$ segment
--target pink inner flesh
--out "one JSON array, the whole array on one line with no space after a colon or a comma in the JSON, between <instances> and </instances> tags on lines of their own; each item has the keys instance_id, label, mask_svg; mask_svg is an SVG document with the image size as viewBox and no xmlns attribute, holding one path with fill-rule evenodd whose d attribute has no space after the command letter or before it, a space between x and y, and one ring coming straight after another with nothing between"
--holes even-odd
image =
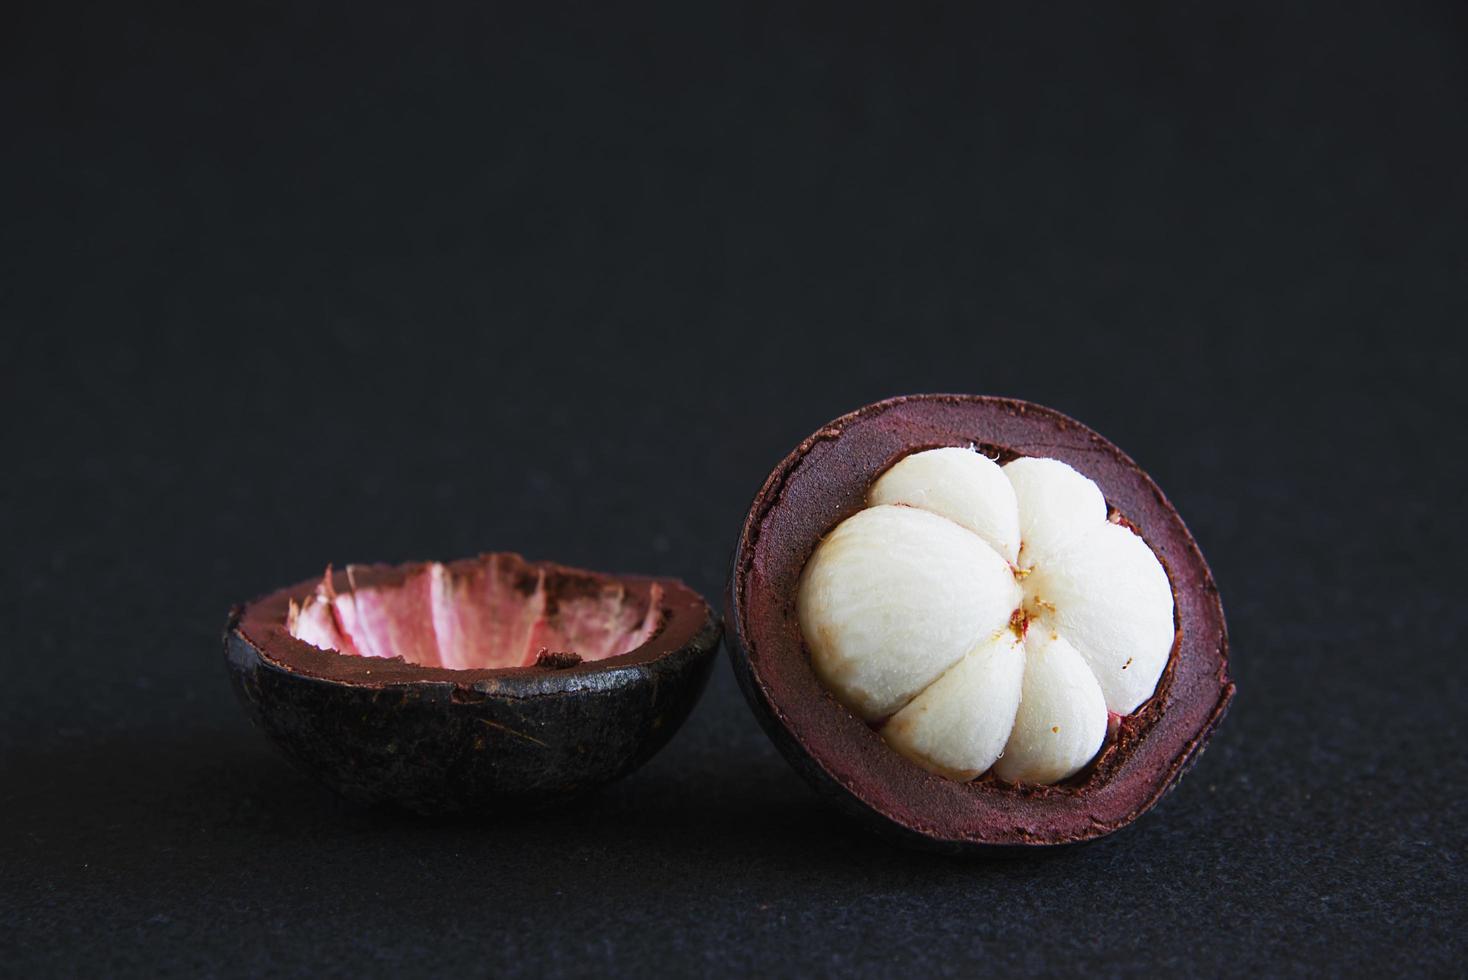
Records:
<instances>
[{"instance_id":1,"label":"pink inner flesh","mask_svg":"<svg viewBox=\"0 0 1468 980\"><path fill-rule=\"evenodd\" d=\"M548 588L546 572L509 555L493 555L451 566L435 563L416 567L391 584L361 585L356 565L347 567L348 591L335 591L330 570L312 595L290 607L286 626L292 635L319 648L365 657L397 657L414 664L455 669L519 667L533 665L542 653L575 653L584 661L601 660L627 653L645 643L658 628L661 590L655 582L646 597L635 595L615 580L585 579L567 580L564 571L551 572L557 584Z\"/></svg>"}]
</instances>

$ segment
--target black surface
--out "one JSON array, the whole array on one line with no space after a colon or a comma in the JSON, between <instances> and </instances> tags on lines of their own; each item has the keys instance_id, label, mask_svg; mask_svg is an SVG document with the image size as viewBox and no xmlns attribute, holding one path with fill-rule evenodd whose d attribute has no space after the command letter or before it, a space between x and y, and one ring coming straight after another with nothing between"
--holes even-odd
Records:
<instances>
[{"instance_id":1,"label":"black surface","mask_svg":"<svg viewBox=\"0 0 1468 980\"><path fill-rule=\"evenodd\" d=\"M0 366L4 369L0 705L0 972L15 974L501 973L1315 973L1463 973L1465 769L1463 326L1468 320L1468 27L1461 6L1179 6L955 12L678 5L644 15L611 4L582 9L244 4L11 8L0 41L6 147L0 158ZM841 823L774 754L720 663L707 696L673 744L639 772L578 809L487 825L386 818L339 802L278 759L232 700L218 642L229 604L342 561L448 557L499 547L579 565L674 574L718 595L744 508L771 465L819 423L874 398L920 389L1007 393L1055 406L1096 428L1138 459L1172 497L1212 563L1230 618L1239 695L1216 740L1182 787L1125 834L1052 858L974 865L894 849Z\"/></svg>"}]
</instances>

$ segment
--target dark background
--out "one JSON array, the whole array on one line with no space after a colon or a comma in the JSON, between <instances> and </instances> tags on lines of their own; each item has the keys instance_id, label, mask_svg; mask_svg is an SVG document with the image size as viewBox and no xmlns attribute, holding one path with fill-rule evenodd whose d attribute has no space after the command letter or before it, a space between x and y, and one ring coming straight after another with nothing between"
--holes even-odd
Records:
<instances>
[{"instance_id":1,"label":"dark background","mask_svg":"<svg viewBox=\"0 0 1468 980\"><path fill-rule=\"evenodd\" d=\"M1464 940L1465 700L1463 342L1468 307L1468 18L1463 5L1140 4L967 9L668 4L666 8L240 3L10 7L0 41L5 142L0 167L0 332L3 356L0 609L0 972L25 975L475 972L503 974L1410 973L1461 975ZM1118 442L1166 488L1211 560L1231 621L1238 700L1190 779L1129 832L1056 856L973 864L896 849L842 822L779 760L721 664L701 705L669 749L583 807L484 824L419 822L355 810L295 773L249 727L227 686L218 639L230 604L340 562L458 556L493 547L592 567L670 573L717 597L743 510L767 472L798 440L833 416L880 397L925 389L1010 394L1061 408Z\"/></svg>"}]
</instances>

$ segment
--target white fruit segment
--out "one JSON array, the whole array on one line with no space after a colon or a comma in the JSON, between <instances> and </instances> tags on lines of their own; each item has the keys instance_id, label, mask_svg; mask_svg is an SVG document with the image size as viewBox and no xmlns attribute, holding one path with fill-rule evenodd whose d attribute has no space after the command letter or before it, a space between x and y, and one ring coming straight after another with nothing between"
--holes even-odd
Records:
<instances>
[{"instance_id":1,"label":"white fruit segment","mask_svg":"<svg viewBox=\"0 0 1468 980\"><path fill-rule=\"evenodd\" d=\"M1108 710L1128 715L1153 695L1174 643L1173 598L1164 568L1144 540L1127 527L1108 521L1106 500L1093 482L1060 460L1021 457L1001 467L973 450L950 448L913 453L889 469L869 490L868 507L839 524L816 548L802 575L795 608L816 674L837 697L866 721L888 720L880 732L892 746L927 769L961 780L991 769L1004 780L1053 783L1080 771L1104 742ZM1012 625L1027 625L1021 644Z\"/></svg>"},{"instance_id":2,"label":"white fruit segment","mask_svg":"<svg viewBox=\"0 0 1468 980\"><path fill-rule=\"evenodd\" d=\"M838 526L821 543L804 570L797 597L797 616L817 674L833 693L865 720L873 721L893 714L985 637L1005 628L1022 595L1008 564L979 537L938 516L911 507L879 506L861 511Z\"/></svg>"},{"instance_id":3,"label":"white fruit segment","mask_svg":"<svg viewBox=\"0 0 1468 980\"><path fill-rule=\"evenodd\" d=\"M982 642L895 715L881 730L882 738L922 767L959 780L972 779L989 769L1000 756L1011 733L1020 701L1026 659L1021 639L1012 630L1006 629Z\"/></svg>"},{"instance_id":4,"label":"white fruit segment","mask_svg":"<svg viewBox=\"0 0 1468 980\"><path fill-rule=\"evenodd\" d=\"M1111 711L1128 715L1151 696L1167 661L1174 639L1173 604L1170 586L1164 570L1146 543L1126 527L1104 521L1073 541L1068 548L1033 567L1024 583L1027 610L1048 628L1059 632L1080 652L1096 676Z\"/></svg>"},{"instance_id":5,"label":"white fruit segment","mask_svg":"<svg viewBox=\"0 0 1468 980\"><path fill-rule=\"evenodd\" d=\"M1094 483L1065 463L1053 459L1034 457L1023 457L1010 462L1002 468L1014 488L1018 507L1018 520L1022 543L1018 564L1024 568L1032 567L1046 555L1061 549L1089 529L1106 520L1107 508L1103 495Z\"/></svg>"},{"instance_id":6,"label":"white fruit segment","mask_svg":"<svg viewBox=\"0 0 1468 980\"><path fill-rule=\"evenodd\" d=\"M1106 736L1107 708L1099 685L1083 658L1059 634L1031 627L1025 638L1025 665L1020 705L1009 740L993 770L998 777L1012 782L1053 783L1075 774L1098 753Z\"/></svg>"},{"instance_id":7,"label":"white fruit segment","mask_svg":"<svg viewBox=\"0 0 1468 980\"><path fill-rule=\"evenodd\" d=\"M973 450L949 447L917 452L899 461L873 484L868 495L868 504L902 504L923 509L947 518L979 535L1012 565L1017 561L1021 538L1018 508L1014 489L1001 467L991 459Z\"/></svg>"}]
</instances>

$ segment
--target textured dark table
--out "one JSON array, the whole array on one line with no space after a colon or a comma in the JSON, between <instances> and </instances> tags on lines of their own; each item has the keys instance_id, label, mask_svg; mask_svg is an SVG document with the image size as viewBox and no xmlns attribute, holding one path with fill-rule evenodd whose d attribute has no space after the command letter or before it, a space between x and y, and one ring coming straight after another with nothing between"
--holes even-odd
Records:
<instances>
[{"instance_id":1,"label":"textured dark table","mask_svg":"<svg viewBox=\"0 0 1468 980\"><path fill-rule=\"evenodd\" d=\"M3 372L0 610L0 974L502 973L506 974L1463 973L1465 816L1464 324L1468 322L1468 26L1461 5L1361 12L1254 5L1212 9L1158 4L1089 11L865 14L774 4L716 13L693 4L650 13L355 5L19 8L0 38L7 151L0 155L0 368ZM1001 863L964 863L894 849L838 821L774 754L723 665L681 736L643 770L576 809L482 824L421 822L354 810L292 771L247 724L227 688L218 639L230 603L341 561L457 556L492 547L596 567L672 573L717 596L743 509L770 467L826 419L877 397L915 390L993 391L1048 403L1094 426L1136 457L1171 495L1212 562L1231 622L1239 696L1216 741L1181 788L1131 830L1083 849Z\"/></svg>"}]
</instances>

